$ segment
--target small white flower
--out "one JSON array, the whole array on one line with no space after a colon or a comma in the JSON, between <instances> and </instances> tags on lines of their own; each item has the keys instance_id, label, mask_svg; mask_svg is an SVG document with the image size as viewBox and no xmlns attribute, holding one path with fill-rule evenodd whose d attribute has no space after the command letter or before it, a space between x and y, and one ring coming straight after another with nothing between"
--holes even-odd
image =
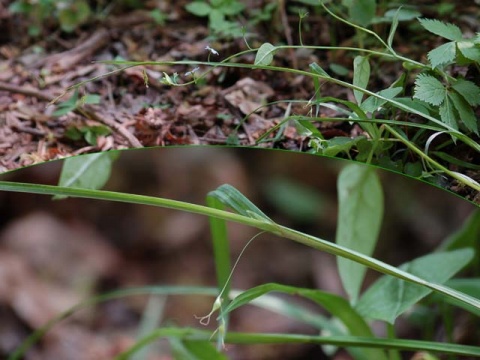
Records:
<instances>
[{"instance_id":1,"label":"small white flower","mask_svg":"<svg viewBox=\"0 0 480 360\"><path fill-rule=\"evenodd\" d=\"M192 75L200 69L199 67L196 67L192 69L192 70L185 73L185 76L190 76Z\"/></svg>"},{"instance_id":2,"label":"small white flower","mask_svg":"<svg viewBox=\"0 0 480 360\"><path fill-rule=\"evenodd\" d=\"M219 53L214 49L207 45L205 48L205 50L209 51L210 53L215 55L219 55Z\"/></svg>"}]
</instances>

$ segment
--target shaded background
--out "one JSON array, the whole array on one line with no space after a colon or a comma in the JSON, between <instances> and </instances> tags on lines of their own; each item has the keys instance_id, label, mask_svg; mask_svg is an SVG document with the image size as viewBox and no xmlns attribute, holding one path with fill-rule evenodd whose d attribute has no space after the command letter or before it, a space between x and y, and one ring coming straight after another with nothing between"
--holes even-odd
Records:
<instances>
[{"instance_id":1,"label":"shaded background","mask_svg":"<svg viewBox=\"0 0 480 360\"><path fill-rule=\"evenodd\" d=\"M0 359L12 351L25 336L55 315L91 295L121 288L151 285L215 285L215 274L207 219L202 216L151 207L80 199L53 201L47 196L0 192ZM335 238L337 205L336 183L337 173L349 162L305 154L259 149L206 147L189 147L124 151L115 164L107 189L169 198L203 204L207 193L225 182L237 187L269 216L284 225L330 240ZM447 192L405 177L379 170L385 193L385 218L375 256L394 266L427 253L461 225L476 206ZM80 312L55 327L29 355L27 359L108 359L133 344L148 297L140 296L113 300ZM334 257L286 240L266 234L253 241L244 254L233 276L233 287L246 288L268 282L276 282L343 293L336 270ZM315 329L254 307L247 307L236 310L231 319L232 330L264 332L283 332L315 334ZM320 347L293 345L261 346L228 346L228 356L233 359L323 359ZM163 316L164 321L183 326L200 326L194 316L209 313L213 299L204 297L168 297ZM2 180L56 184L62 162L52 162L2 175ZM232 223L229 232L234 259L257 231ZM399 336L414 337L417 329L400 321ZM169 359L160 343L148 359ZM378 275L369 272L366 283L371 283ZM348 355L339 352L334 359L348 359ZM304 304L318 312L309 302Z\"/></svg>"}]
</instances>

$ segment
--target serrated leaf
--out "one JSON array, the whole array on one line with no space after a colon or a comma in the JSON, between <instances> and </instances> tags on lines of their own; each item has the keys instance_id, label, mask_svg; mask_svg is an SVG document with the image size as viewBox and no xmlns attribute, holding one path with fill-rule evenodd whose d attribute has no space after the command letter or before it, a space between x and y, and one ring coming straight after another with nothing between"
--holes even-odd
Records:
<instances>
[{"instance_id":1,"label":"serrated leaf","mask_svg":"<svg viewBox=\"0 0 480 360\"><path fill-rule=\"evenodd\" d=\"M455 92L449 92L448 96L452 101L453 105L458 113L460 118L465 126L471 131L478 135L478 129L477 118L473 110L464 98Z\"/></svg>"},{"instance_id":2,"label":"serrated leaf","mask_svg":"<svg viewBox=\"0 0 480 360\"><path fill-rule=\"evenodd\" d=\"M103 153L98 153L72 157L65 159L59 181L59 186L89 189L101 189L109 179L113 161L118 157L118 152L101 152ZM62 199L68 196L55 195L54 199Z\"/></svg>"},{"instance_id":3,"label":"serrated leaf","mask_svg":"<svg viewBox=\"0 0 480 360\"><path fill-rule=\"evenodd\" d=\"M440 107L439 110L440 117L442 121L443 122L453 128L453 129L458 130L458 120L457 122L458 115L455 110L452 102L451 100L448 96Z\"/></svg>"},{"instance_id":4,"label":"serrated leaf","mask_svg":"<svg viewBox=\"0 0 480 360\"><path fill-rule=\"evenodd\" d=\"M428 52L427 56L432 66L432 68L452 62L455 60L456 52L456 42L448 42Z\"/></svg>"},{"instance_id":5,"label":"serrated leaf","mask_svg":"<svg viewBox=\"0 0 480 360\"><path fill-rule=\"evenodd\" d=\"M469 105L473 106L480 105L480 87L470 81L461 78L456 80L452 87L456 91L467 101Z\"/></svg>"},{"instance_id":6,"label":"serrated leaf","mask_svg":"<svg viewBox=\"0 0 480 360\"><path fill-rule=\"evenodd\" d=\"M480 63L480 48L479 44L472 41L464 40L466 41L458 41L457 43L457 47L461 54L466 58L475 62Z\"/></svg>"},{"instance_id":7,"label":"serrated leaf","mask_svg":"<svg viewBox=\"0 0 480 360\"><path fill-rule=\"evenodd\" d=\"M373 253L381 226L383 215L383 194L380 182L374 168L364 165L353 164L344 168L338 178L338 200L339 204L336 243L343 246L369 256ZM347 259L338 257L337 264L342 283L352 303L356 303L365 275L366 267Z\"/></svg>"},{"instance_id":8,"label":"serrated leaf","mask_svg":"<svg viewBox=\"0 0 480 360\"><path fill-rule=\"evenodd\" d=\"M419 74L415 81L414 95L413 97L426 102L432 105L438 106L442 104L446 97L446 90L443 84L438 80L434 77L429 75L423 74Z\"/></svg>"},{"instance_id":9,"label":"serrated leaf","mask_svg":"<svg viewBox=\"0 0 480 360\"><path fill-rule=\"evenodd\" d=\"M353 85L357 86L364 89L367 89L368 84L370 77L370 65L367 57L363 56L356 56L353 63L354 68L353 81ZM358 90L353 90L355 99L360 106L364 93Z\"/></svg>"},{"instance_id":10,"label":"serrated leaf","mask_svg":"<svg viewBox=\"0 0 480 360\"><path fill-rule=\"evenodd\" d=\"M395 319L431 292L431 290L427 288L388 276L383 276L369 288L360 299L355 308L359 313L368 318L386 321L393 324ZM441 284L448 280L470 262L475 253L470 249L462 249L449 252L430 254L401 265L399 268L410 273L418 276L432 283Z\"/></svg>"},{"instance_id":11,"label":"serrated leaf","mask_svg":"<svg viewBox=\"0 0 480 360\"><path fill-rule=\"evenodd\" d=\"M255 59L254 64L257 65L261 65L265 66L270 65L273 60L273 56L276 49L276 47L269 43L265 43L261 45L261 46L258 50Z\"/></svg>"},{"instance_id":12,"label":"serrated leaf","mask_svg":"<svg viewBox=\"0 0 480 360\"><path fill-rule=\"evenodd\" d=\"M453 24L449 23L445 23L438 20L434 19L419 18L418 20L425 29L432 33L452 41L458 41L462 40L463 36L461 31L459 27Z\"/></svg>"},{"instance_id":13,"label":"serrated leaf","mask_svg":"<svg viewBox=\"0 0 480 360\"><path fill-rule=\"evenodd\" d=\"M197 16L204 17L202 16L207 16L212 10L211 6L207 3L203 1L195 1L186 5L185 8L187 11Z\"/></svg>"}]
</instances>

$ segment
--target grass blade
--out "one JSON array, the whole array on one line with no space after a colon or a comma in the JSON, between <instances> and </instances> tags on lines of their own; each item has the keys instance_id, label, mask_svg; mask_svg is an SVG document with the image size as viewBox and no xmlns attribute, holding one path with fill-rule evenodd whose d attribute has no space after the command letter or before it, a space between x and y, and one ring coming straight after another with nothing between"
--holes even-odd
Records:
<instances>
[{"instance_id":1,"label":"grass blade","mask_svg":"<svg viewBox=\"0 0 480 360\"><path fill-rule=\"evenodd\" d=\"M155 206L191 212L248 225L320 250L355 261L382 273L391 275L409 282L424 286L469 305L480 310L480 300L447 287L424 280L416 276L375 259L333 243L268 221L260 216L249 217L194 204L168 199L98 190L66 188L56 186L0 181L0 190L50 195L63 195L130 203Z\"/></svg>"}]
</instances>

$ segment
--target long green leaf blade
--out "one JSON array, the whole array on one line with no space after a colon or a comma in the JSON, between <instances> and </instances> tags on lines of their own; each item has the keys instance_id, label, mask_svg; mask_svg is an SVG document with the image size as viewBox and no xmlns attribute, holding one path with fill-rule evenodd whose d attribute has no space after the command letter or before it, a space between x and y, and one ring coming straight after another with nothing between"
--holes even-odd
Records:
<instances>
[{"instance_id":1,"label":"long green leaf blade","mask_svg":"<svg viewBox=\"0 0 480 360\"><path fill-rule=\"evenodd\" d=\"M338 177L338 194L339 206L336 239L337 244L369 256L373 253L378 238L383 216L383 194L380 182L374 168L363 165L352 164L344 168ZM365 275L366 267L345 258L337 258L337 263L342 283L352 303L356 303Z\"/></svg>"},{"instance_id":2,"label":"long green leaf blade","mask_svg":"<svg viewBox=\"0 0 480 360\"><path fill-rule=\"evenodd\" d=\"M207 216L212 216L261 229L322 251L353 260L369 267L376 271L394 276L412 283L424 286L450 297L458 300L476 309L480 309L480 300L442 285L430 282L397 268L365 255L319 238L255 217L250 217L214 209L204 206L169 199L133 194L129 194L107 191L60 187L56 186L0 181L0 190L47 195L63 195L94 199L155 206L201 214Z\"/></svg>"},{"instance_id":3,"label":"long green leaf blade","mask_svg":"<svg viewBox=\"0 0 480 360\"><path fill-rule=\"evenodd\" d=\"M386 349L393 349L418 352L419 351L429 351L455 355L473 356L477 357L480 356L480 351L479 347L473 346L434 342L404 339L373 338L353 336L321 336L298 334L247 333L229 332L226 337L226 343L231 344L304 344L308 343L317 344L332 345L342 347L362 347ZM157 330L144 339L142 344L136 344L116 358L116 360L125 360L141 346L165 337L174 337L202 341L210 338L212 333L207 330L200 330L189 328L162 328Z\"/></svg>"}]
</instances>

